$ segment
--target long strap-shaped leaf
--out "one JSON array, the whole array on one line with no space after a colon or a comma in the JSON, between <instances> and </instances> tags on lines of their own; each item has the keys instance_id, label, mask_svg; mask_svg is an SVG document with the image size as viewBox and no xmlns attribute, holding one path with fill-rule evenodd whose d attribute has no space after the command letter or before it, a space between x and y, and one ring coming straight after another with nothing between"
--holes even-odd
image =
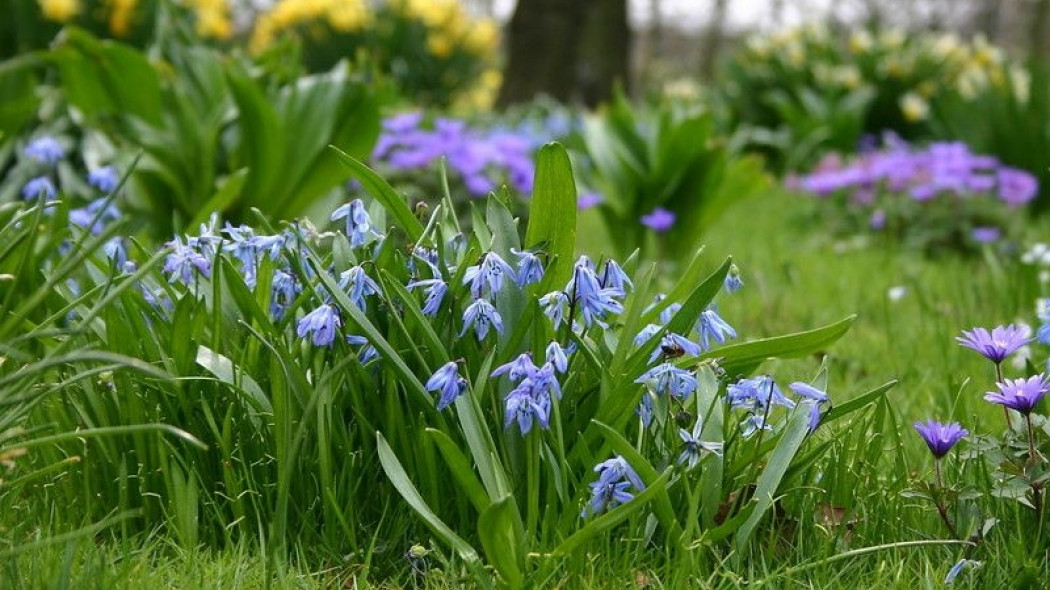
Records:
<instances>
[{"instance_id":1,"label":"long strap-shaped leaf","mask_svg":"<svg viewBox=\"0 0 1050 590\"><path fill-rule=\"evenodd\" d=\"M336 153L341 162L349 168L353 177L359 182L370 195L379 200L407 235L410 241L415 242L423 235L424 226L414 214L405 201L388 183L366 165L334 146L330 146Z\"/></svg>"}]
</instances>

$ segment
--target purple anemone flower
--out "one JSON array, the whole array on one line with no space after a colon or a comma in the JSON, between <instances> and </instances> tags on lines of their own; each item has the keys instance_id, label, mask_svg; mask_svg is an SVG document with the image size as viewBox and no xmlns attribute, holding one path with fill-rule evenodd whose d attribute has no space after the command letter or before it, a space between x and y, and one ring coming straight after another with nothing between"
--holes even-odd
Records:
<instances>
[{"instance_id":1,"label":"purple anemone flower","mask_svg":"<svg viewBox=\"0 0 1050 590\"><path fill-rule=\"evenodd\" d=\"M661 207L658 207L650 213L641 217L641 223L657 233L663 233L671 229L675 223L676 217L674 213Z\"/></svg>"},{"instance_id":2,"label":"purple anemone flower","mask_svg":"<svg viewBox=\"0 0 1050 590\"><path fill-rule=\"evenodd\" d=\"M957 422L943 423L930 419L925 422L915 422L914 427L925 441L934 457L939 459L945 455L963 438L970 433Z\"/></svg>"},{"instance_id":3,"label":"purple anemone flower","mask_svg":"<svg viewBox=\"0 0 1050 590\"><path fill-rule=\"evenodd\" d=\"M1029 414L1043 397L1050 391L1050 385L1043 374L1039 374L1026 379L1007 379L1003 382L997 384L999 392L989 392L984 396L984 400L1013 409L1025 415Z\"/></svg>"},{"instance_id":4,"label":"purple anemone flower","mask_svg":"<svg viewBox=\"0 0 1050 590\"><path fill-rule=\"evenodd\" d=\"M1000 326L995 328L990 332L984 328L975 328L969 331L963 331L962 336L955 338L961 345L976 351L995 363L998 364L1021 347L1033 341L1024 328L1012 324L1007 326Z\"/></svg>"}]
</instances>

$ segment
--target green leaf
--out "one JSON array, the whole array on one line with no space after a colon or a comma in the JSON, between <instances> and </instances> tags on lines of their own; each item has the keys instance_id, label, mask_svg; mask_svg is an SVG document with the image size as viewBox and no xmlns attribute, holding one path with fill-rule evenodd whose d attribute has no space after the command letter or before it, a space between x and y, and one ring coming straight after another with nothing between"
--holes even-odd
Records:
<instances>
[{"instance_id":1,"label":"green leaf","mask_svg":"<svg viewBox=\"0 0 1050 590\"><path fill-rule=\"evenodd\" d=\"M484 512L492 503L482 484L478 479L473 470L470 462L448 435L441 431L433 428L427 428L426 433L433 439L456 480L459 484L462 491L480 513Z\"/></svg>"},{"instance_id":2,"label":"green leaf","mask_svg":"<svg viewBox=\"0 0 1050 590\"><path fill-rule=\"evenodd\" d=\"M836 421L879 401L891 389L898 383L895 379L882 385L844 403L832 407L824 417L823 422L824 424Z\"/></svg>"},{"instance_id":3,"label":"green leaf","mask_svg":"<svg viewBox=\"0 0 1050 590\"><path fill-rule=\"evenodd\" d=\"M413 510L422 517L426 524L463 559L469 563L475 563L479 561L478 553L472 546L457 535L435 514L420 495L391 448L381 433L376 432L378 456L382 467L391 482Z\"/></svg>"},{"instance_id":4,"label":"green leaf","mask_svg":"<svg viewBox=\"0 0 1050 590\"><path fill-rule=\"evenodd\" d=\"M412 242L418 241L423 234L424 227L405 201L386 181L364 164L341 150L335 146L328 146L335 151L341 162L349 168L353 177L360 182L364 189L375 198L380 201Z\"/></svg>"},{"instance_id":5,"label":"green leaf","mask_svg":"<svg viewBox=\"0 0 1050 590\"><path fill-rule=\"evenodd\" d=\"M751 501L755 503L755 509L736 532L735 543L738 552L743 552L747 543L761 519L773 505L776 493L786 472L809 432L809 421L808 410L800 405L792 413L781 437L773 451L765 468L759 476L754 496Z\"/></svg>"},{"instance_id":6,"label":"green leaf","mask_svg":"<svg viewBox=\"0 0 1050 590\"><path fill-rule=\"evenodd\" d=\"M719 364L729 375L748 374L768 358L794 358L817 352L834 343L848 331L857 316L851 315L836 323L812 330L798 333L723 346L707 352L699 358L703 359L716 358L721 360Z\"/></svg>"},{"instance_id":7,"label":"green leaf","mask_svg":"<svg viewBox=\"0 0 1050 590\"><path fill-rule=\"evenodd\" d=\"M546 272L540 292L544 292L567 283L571 276L576 236L577 198L571 163L564 147L557 143L551 143L541 148L537 156L534 189L529 210L529 224L526 232L525 245L526 249L540 249L552 256L552 261Z\"/></svg>"},{"instance_id":8,"label":"green leaf","mask_svg":"<svg viewBox=\"0 0 1050 590\"><path fill-rule=\"evenodd\" d=\"M520 588L524 582L523 571L525 562L524 539L524 530L518 509L512 495L507 495L492 503L480 516L478 523L479 536L487 558L509 587L513 589Z\"/></svg>"},{"instance_id":9,"label":"green leaf","mask_svg":"<svg viewBox=\"0 0 1050 590\"><path fill-rule=\"evenodd\" d=\"M250 376L246 374L228 358L204 346L198 346L196 363L223 382L231 386L236 390L246 393L248 401L259 413L273 414L272 404L256 381Z\"/></svg>"}]
</instances>

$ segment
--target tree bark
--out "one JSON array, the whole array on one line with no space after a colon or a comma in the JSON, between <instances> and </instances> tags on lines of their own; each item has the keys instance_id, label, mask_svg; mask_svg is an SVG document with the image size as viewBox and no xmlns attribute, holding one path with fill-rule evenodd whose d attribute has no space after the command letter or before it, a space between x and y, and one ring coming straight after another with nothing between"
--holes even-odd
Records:
<instances>
[{"instance_id":1,"label":"tree bark","mask_svg":"<svg viewBox=\"0 0 1050 590\"><path fill-rule=\"evenodd\" d=\"M608 99L617 83L627 86L629 77L630 33L626 0L519 0L507 29L507 43L508 59L497 105L502 106L528 101L545 94L563 102L582 101L592 106Z\"/></svg>"}]
</instances>

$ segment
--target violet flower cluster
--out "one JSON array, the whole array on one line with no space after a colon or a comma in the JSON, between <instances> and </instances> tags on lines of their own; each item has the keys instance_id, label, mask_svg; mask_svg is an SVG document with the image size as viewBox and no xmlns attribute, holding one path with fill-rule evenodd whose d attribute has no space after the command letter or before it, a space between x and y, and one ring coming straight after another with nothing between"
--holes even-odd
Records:
<instances>
[{"instance_id":1,"label":"violet flower cluster","mask_svg":"<svg viewBox=\"0 0 1050 590\"><path fill-rule=\"evenodd\" d=\"M883 149L866 151L847 162L836 156L829 156L811 173L789 179L789 186L821 197L843 195L852 206L867 212L869 228L878 231L887 228L891 224L914 223L914 214L903 212L901 203L923 204L933 202L945 202L957 207L991 203L1017 208L1030 202L1037 196L1039 188L1037 179L1027 171L1003 165L994 157L975 154L962 142L936 142L924 148L915 147L891 134L886 134ZM983 243L995 241L1001 237L1001 226L983 214L971 220L970 239Z\"/></svg>"},{"instance_id":2,"label":"violet flower cluster","mask_svg":"<svg viewBox=\"0 0 1050 590\"><path fill-rule=\"evenodd\" d=\"M534 136L503 129L486 130L469 127L465 121L448 118L437 118L431 127L425 126L422 112L411 112L390 117L383 122L383 129L373 153L373 159L397 171L412 171L431 168L444 156L447 160L449 170L460 176L471 196L481 197L497 189L504 181L521 194L531 194L534 172L532 158L533 153L540 144Z\"/></svg>"}]
</instances>

